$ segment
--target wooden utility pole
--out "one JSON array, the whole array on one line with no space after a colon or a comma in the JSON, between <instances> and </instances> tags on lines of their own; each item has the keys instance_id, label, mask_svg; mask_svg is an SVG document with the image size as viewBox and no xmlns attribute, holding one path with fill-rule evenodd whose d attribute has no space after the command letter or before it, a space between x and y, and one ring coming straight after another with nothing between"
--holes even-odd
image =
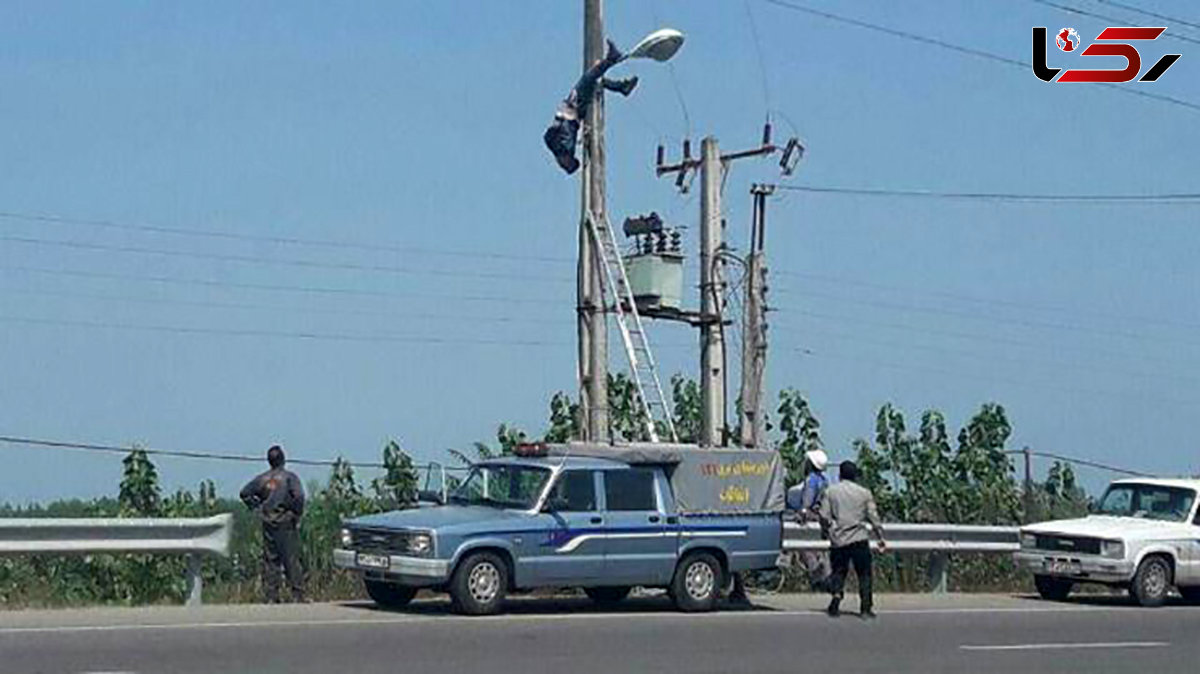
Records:
<instances>
[{"instance_id":1,"label":"wooden utility pole","mask_svg":"<svg viewBox=\"0 0 1200 674\"><path fill-rule=\"evenodd\" d=\"M606 196L604 130L604 88L597 85L587 119L583 121L583 156L581 176L581 213L578 237L577 293L578 375L580 388L579 425L583 441L604 442L609 440L609 414L607 396L608 359L607 354L607 329L600 252L591 234L587 221L589 214L600 222L605 222ZM603 0L584 0L584 37L583 72L605 56L606 45L603 22Z\"/></svg>"},{"instance_id":2,"label":"wooden utility pole","mask_svg":"<svg viewBox=\"0 0 1200 674\"><path fill-rule=\"evenodd\" d=\"M774 192L774 185L752 185L753 205L749 252L746 259L743 328L743 338L740 427L740 442L743 447L750 448L762 447L765 438L765 419L761 411L767 355L766 292L767 288L764 250L765 246L766 206L767 197Z\"/></svg>"}]
</instances>

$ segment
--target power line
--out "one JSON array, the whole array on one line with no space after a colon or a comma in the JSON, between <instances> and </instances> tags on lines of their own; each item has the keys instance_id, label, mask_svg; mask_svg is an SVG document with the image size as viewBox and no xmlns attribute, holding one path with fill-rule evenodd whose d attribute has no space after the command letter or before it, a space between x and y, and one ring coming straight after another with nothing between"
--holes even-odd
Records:
<instances>
[{"instance_id":1,"label":"power line","mask_svg":"<svg viewBox=\"0 0 1200 674\"><path fill-rule=\"evenodd\" d=\"M438 337L394 334L389 333L367 334L264 330L258 329L232 329L163 325L157 325L42 318L6 315L0 315L0 322L80 328L110 329L178 334L243 337L289 338L316 341L342 341L372 343L396 343L442 345L492 345L537 347L564 346L570 343L530 340Z\"/></svg>"},{"instance_id":2,"label":"power line","mask_svg":"<svg viewBox=\"0 0 1200 674\"><path fill-rule=\"evenodd\" d=\"M386 291L327 286L312 286L232 282L207 279L191 279L168 276L140 275L65 269L56 269L17 265L0 265L0 269L58 276L119 280L208 287L347 296L360 296L444 300L455 300L477 302L523 304L544 304L549 300L542 298L526 298L503 295L460 295Z\"/></svg>"},{"instance_id":3,"label":"power line","mask_svg":"<svg viewBox=\"0 0 1200 674\"><path fill-rule=\"evenodd\" d=\"M800 295L840 302L880 308L958 317L971 320L1008 324L1031 328L1088 333L1104 336L1138 340L1154 340L1193 344L1200 344L1200 342L1182 338L1161 336L1121 330L1108 330L1067 323L1040 321L995 316L943 308L854 298L805 290L799 291L775 288L774 292L784 294L794 293Z\"/></svg>"},{"instance_id":4,"label":"power line","mask_svg":"<svg viewBox=\"0 0 1200 674\"><path fill-rule=\"evenodd\" d=\"M1067 394L1097 396L1107 399L1115 399L1131 395L1128 390L1103 390L1064 386L1054 382L1032 381L1023 379L960 371L955 369L874 359L862 354L849 354L795 347L792 351L809 358L842 360L859 366L866 365L889 369L939 375L974 381L996 382L1038 391L1057 390ZM1196 406L1197 402L1179 400L1168 398L1154 397L1154 400L1190 409ZM1139 393L1138 397L1143 399L1147 397Z\"/></svg>"},{"instance_id":5,"label":"power line","mask_svg":"<svg viewBox=\"0 0 1200 674\"><path fill-rule=\"evenodd\" d=\"M757 56L760 74L764 100L764 104L767 111L767 119L770 120L770 111L772 107L766 64L760 37L750 4L750 0L743 0L743 4L748 21Z\"/></svg>"},{"instance_id":6,"label":"power line","mask_svg":"<svg viewBox=\"0 0 1200 674\"><path fill-rule=\"evenodd\" d=\"M0 322L78 328L123 330L177 334L242 337L285 338L318 341L343 341L367 343L394 343L440 345L470 345L538 347L558 347L569 346L573 342L505 339L438 337L389 333L364 334L266 330L258 329L232 329L75 320L5 315L0 315ZM657 347L669 349L681 349L692 348L692 344L674 343L658 343Z\"/></svg>"},{"instance_id":7,"label":"power line","mask_svg":"<svg viewBox=\"0 0 1200 674\"><path fill-rule=\"evenodd\" d=\"M1016 202L1039 203L1051 202L1074 203L1133 204L1142 205L1146 203L1200 205L1200 193L1118 194L1099 194L1085 195L984 192L961 192L926 190L911 190L872 188L859 188L836 186L778 185L778 189L811 193L879 197L928 198L964 200L979 200L997 202Z\"/></svg>"},{"instance_id":8,"label":"power line","mask_svg":"<svg viewBox=\"0 0 1200 674\"><path fill-rule=\"evenodd\" d=\"M236 254L213 253L132 246L121 246L84 242L4 235L0 235L0 241L30 245L55 247L134 254L156 255L252 264L263 264L307 268L374 272L411 275L486 279L490 280L507 279L530 281L569 282L570 278L555 276L537 276L526 274L480 272L465 272L380 265L322 262L313 260L269 258Z\"/></svg>"},{"instance_id":9,"label":"power line","mask_svg":"<svg viewBox=\"0 0 1200 674\"><path fill-rule=\"evenodd\" d=\"M1007 57L910 32L864 21L801 5L789 0L763 0L782 8L824 18L833 21L862 28L929 45L936 46L953 51L1031 70L1032 64L1023 60ZM1188 101L1163 94L1153 93L1143 89L1122 87L1112 83L1098 83L1111 89L1128 94L1149 98L1177 105L1194 110L1200 111L1200 104Z\"/></svg>"},{"instance_id":10,"label":"power line","mask_svg":"<svg viewBox=\"0 0 1200 674\"><path fill-rule=\"evenodd\" d=\"M684 120L685 126L685 138L692 135L693 128L688 108L673 61L668 60L665 64L667 68L672 86ZM651 0L651 2L646 4L649 9L656 28L663 25L655 8L656 0Z\"/></svg>"},{"instance_id":11,"label":"power line","mask_svg":"<svg viewBox=\"0 0 1200 674\"><path fill-rule=\"evenodd\" d=\"M1198 29L1200 29L1200 24L1181 19L1160 14L1137 7L1112 0L1095 0L1098 2L1125 9L1148 16L1187 26Z\"/></svg>"},{"instance_id":12,"label":"power line","mask_svg":"<svg viewBox=\"0 0 1200 674\"><path fill-rule=\"evenodd\" d=\"M562 321L519 316L492 316L462 313L458 314L422 312L372 310L337 307L307 307L249 303L201 301L173 298L158 298L46 290L40 289L6 288L0 287L0 291L43 296L108 301L224 309L263 311L288 311L323 314L393 317L409 319L463 321L467 322L559 325Z\"/></svg>"},{"instance_id":13,"label":"power line","mask_svg":"<svg viewBox=\"0 0 1200 674\"><path fill-rule=\"evenodd\" d=\"M986 361L1006 361L1013 364L1030 366L1032 368L1056 368L1087 371L1093 374L1097 372L1097 368L1079 364L1066 363L1056 359L1017 358L995 354L944 347L939 345L910 343L876 339L860 334L808 328L804 331L808 334L815 332L839 340L846 340L905 350L918 350L946 356L955 356L979 362ZM1156 380L1168 378L1182 380L1194 385L1200 384L1200 380L1184 375L1161 375L1147 371L1118 369L1106 364L1100 373Z\"/></svg>"},{"instance_id":14,"label":"power line","mask_svg":"<svg viewBox=\"0 0 1200 674\"><path fill-rule=\"evenodd\" d=\"M1031 0L1032 2L1067 12L1111 22L1115 22L1125 26L1136 27L1136 23L1127 19L1114 17L1096 13L1070 6L1061 4L1047 0ZM1164 33L1164 37L1193 43L1200 44L1200 40L1183 35L1168 33Z\"/></svg>"},{"instance_id":15,"label":"power line","mask_svg":"<svg viewBox=\"0 0 1200 674\"><path fill-rule=\"evenodd\" d=\"M131 231L276 244L351 249L375 252L389 252L500 260L570 263L572 258L503 253L480 252L421 247L402 246L379 242L360 242L258 235L224 231L174 227L101 219L64 217L54 215L25 213L10 211L0 211L0 218L45 223L93 227Z\"/></svg>"},{"instance_id":16,"label":"power line","mask_svg":"<svg viewBox=\"0 0 1200 674\"><path fill-rule=\"evenodd\" d=\"M799 315L821 320L909 332L948 338L968 340L972 342L983 342L1056 352L1068 351L1087 356L1100 355L1107 358L1125 358L1131 355L1125 351L1098 349L1083 350L1077 347L1065 347L1043 343L1005 338L975 333L936 329L891 322L865 319L801 310L783 310L784 315ZM1196 382L1196 378L1185 375L1142 372L1138 374ZM807 325L777 320L774 324L802 331L809 329ZM1178 366L1178 362L1159 359L1150 359L1140 356L1137 360L1145 360L1171 366Z\"/></svg>"},{"instance_id":17,"label":"power line","mask_svg":"<svg viewBox=\"0 0 1200 674\"><path fill-rule=\"evenodd\" d=\"M1044 458L1048 458L1069 463L1105 470L1116 473L1139 477L1154 477L1147 473L1117 467L1090 460L1065 456L1053 453L1029 450L1029 455ZM1007 450L1004 454L1013 455L1017 455L1024 454L1024 450Z\"/></svg>"},{"instance_id":18,"label":"power line","mask_svg":"<svg viewBox=\"0 0 1200 674\"><path fill-rule=\"evenodd\" d=\"M1119 315L1100 312L1080 310L1076 308L1057 305L1037 304L990 298L890 284L872 283L858 279L784 270L771 270L774 275L802 278L814 281L838 285L847 285L881 290L894 293L916 294L931 297L939 297L955 301L1016 309L1083 316L1122 321L1131 321L1200 331L1200 323L1189 323L1139 315L1123 314Z\"/></svg>"},{"instance_id":19,"label":"power line","mask_svg":"<svg viewBox=\"0 0 1200 674\"><path fill-rule=\"evenodd\" d=\"M260 456L236 455L202 451L188 451L170 450L135 447L121 447L101 444L68 442L12 436L0 436L0 443L53 449L113 453L127 455L136 450L144 451L147 455L218 461L263 463L264 458ZM287 463L296 465L317 466L333 466L338 462L330 460L317 460L287 457ZM382 463L346 461L351 467L379 469L386 468Z\"/></svg>"}]
</instances>

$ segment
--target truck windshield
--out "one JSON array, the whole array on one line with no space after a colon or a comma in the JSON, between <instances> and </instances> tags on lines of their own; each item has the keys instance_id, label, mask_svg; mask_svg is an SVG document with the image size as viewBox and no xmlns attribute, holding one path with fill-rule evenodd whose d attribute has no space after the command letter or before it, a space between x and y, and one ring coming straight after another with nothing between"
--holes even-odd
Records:
<instances>
[{"instance_id":1,"label":"truck windshield","mask_svg":"<svg viewBox=\"0 0 1200 674\"><path fill-rule=\"evenodd\" d=\"M549 468L512 464L491 464L474 466L465 481L449 496L452 502L475 505L485 505L502 508L531 509L536 503L550 475Z\"/></svg>"},{"instance_id":2,"label":"truck windshield","mask_svg":"<svg viewBox=\"0 0 1200 674\"><path fill-rule=\"evenodd\" d=\"M1102 498L1097 509L1098 514L1181 522L1185 520L1189 514L1196 496L1195 492L1189 489L1146 484L1116 484L1109 487Z\"/></svg>"}]
</instances>

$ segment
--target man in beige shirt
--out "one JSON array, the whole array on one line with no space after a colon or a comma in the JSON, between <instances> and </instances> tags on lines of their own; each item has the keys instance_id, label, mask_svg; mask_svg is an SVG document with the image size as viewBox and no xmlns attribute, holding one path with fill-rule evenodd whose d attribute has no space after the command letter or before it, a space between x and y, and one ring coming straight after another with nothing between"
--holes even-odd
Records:
<instances>
[{"instance_id":1,"label":"man in beige shirt","mask_svg":"<svg viewBox=\"0 0 1200 674\"><path fill-rule=\"evenodd\" d=\"M881 552L886 549L876 504L871 491L855 483L859 476L858 466L850 461L841 463L839 473L840 481L825 490L817 509L818 515L830 541L832 573L829 582L832 599L827 610L831 617L839 616L845 581L849 566L853 564L859 587L861 616L866 619L874 619L872 592L872 558L869 541L873 529L878 539Z\"/></svg>"}]
</instances>

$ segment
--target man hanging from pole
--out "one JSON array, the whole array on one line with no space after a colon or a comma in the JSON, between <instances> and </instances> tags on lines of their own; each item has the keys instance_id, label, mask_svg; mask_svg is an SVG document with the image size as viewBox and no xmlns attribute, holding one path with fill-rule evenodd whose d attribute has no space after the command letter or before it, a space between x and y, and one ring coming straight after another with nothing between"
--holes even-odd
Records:
<instances>
[{"instance_id":1,"label":"man hanging from pole","mask_svg":"<svg viewBox=\"0 0 1200 674\"><path fill-rule=\"evenodd\" d=\"M544 142L562 169L568 174L573 174L581 164L575 156L580 127L586 119L595 95L596 86L600 84L606 89L627 96L633 91L639 81L637 76L619 80L611 80L604 77L606 72L626 58L611 40L608 40L608 54L584 73L560 105L551 124L544 133Z\"/></svg>"}]
</instances>

